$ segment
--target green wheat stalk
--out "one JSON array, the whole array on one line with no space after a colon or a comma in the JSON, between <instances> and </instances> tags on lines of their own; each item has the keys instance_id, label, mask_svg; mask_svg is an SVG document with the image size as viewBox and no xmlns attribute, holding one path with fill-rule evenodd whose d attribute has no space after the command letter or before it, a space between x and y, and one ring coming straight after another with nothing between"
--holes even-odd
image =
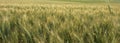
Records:
<instances>
[{"instance_id":1,"label":"green wheat stalk","mask_svg":"<svg viewBox=\"0 0 120 43\"><path fill-rule=\"evenodd\" d=\"M112 9L110 4L110 0L108 0L106 1L108 9L111 15L112 14L113 15Z\"/></svg>"}]
</instances>

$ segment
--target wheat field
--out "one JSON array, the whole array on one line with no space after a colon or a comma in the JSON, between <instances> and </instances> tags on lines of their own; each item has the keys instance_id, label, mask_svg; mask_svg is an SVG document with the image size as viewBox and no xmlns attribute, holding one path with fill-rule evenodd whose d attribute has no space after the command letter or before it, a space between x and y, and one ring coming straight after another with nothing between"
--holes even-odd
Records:
<instances>
[{"instance_id":1,"label":"wheat field","mask_svg":"<svg viewBox=\"0 0 120 43\"><path fill-rule=\"evenodd\" d=\"M120 43L120 8L120 4L116 3L112 3L111 6L112 13L110 13L109 9L107 5L108 4L102 3L93 4L77 3L67 3L61 4L63 3L59 3L55 2L57 3L50 3L32 4L0 4L0 43Z\"/></svg>"}]
</instances>

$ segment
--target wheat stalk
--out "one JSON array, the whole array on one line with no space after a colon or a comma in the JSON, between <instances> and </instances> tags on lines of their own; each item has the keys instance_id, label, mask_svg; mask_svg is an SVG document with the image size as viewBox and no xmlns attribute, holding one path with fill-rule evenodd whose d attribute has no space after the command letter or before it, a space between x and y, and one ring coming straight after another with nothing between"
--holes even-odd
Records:
<instances>
[{"instance_id":1,"label":"wheat stalk","mask_svg":"<svg viewBox=\"0 0 120 43\"><path fill-rule=\"evenodd\" d=\"M110 4L110 0L108 0L106 1L108 9L111 15L112 14L113 15L112 9Z\"/></svg>"}]
</instances>

